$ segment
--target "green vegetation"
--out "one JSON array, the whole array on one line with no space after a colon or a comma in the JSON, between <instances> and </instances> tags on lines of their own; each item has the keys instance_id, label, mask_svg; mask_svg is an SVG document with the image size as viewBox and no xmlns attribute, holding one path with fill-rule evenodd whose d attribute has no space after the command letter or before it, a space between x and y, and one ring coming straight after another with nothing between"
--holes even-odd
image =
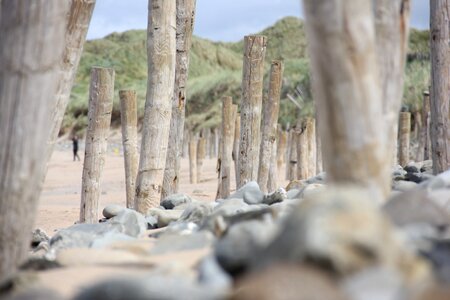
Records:
<instances>
[{"instance_id":1,"label":"green vegetation","mask_svg":"<svg viewBox=\"0 0 450 300\"><path fill-rule=\"evenodd\" d=\"M70 102L63 125L63 132L71 129L78 131L84 130L87 120L87 107L90 71L92 66L112 67L116 70L115 89L115 101L113 111L113 125L117 125L119 120L118 89L136 89L139 101L139 115L143 117L146 89L147 66L146 47L146 32L142 30L132 30L122 33L113 33L102 39L88 41L85 45ZM191 54L188 87L187 124L194 129L217 126L220 122L220 98L225 95L232 96L236 104L240 102L241 89L243 41L232 43L217 43L194 36ZM286 17L260 33L268 37L266 60L266 76L267 80L271 60L283 59L285 66L280 113L280 122L294 124L298 116L313 114L313 107L310 83L309 63L306 53L306 40L302 21L294 17ZM428 31L411 30L411 34L405 82L405 106L414 111L420 107L422 92L429 86L429 62ZM299 101L303 108L300 112L288 98L288 94Z\"/></svg>"}]
</instances>

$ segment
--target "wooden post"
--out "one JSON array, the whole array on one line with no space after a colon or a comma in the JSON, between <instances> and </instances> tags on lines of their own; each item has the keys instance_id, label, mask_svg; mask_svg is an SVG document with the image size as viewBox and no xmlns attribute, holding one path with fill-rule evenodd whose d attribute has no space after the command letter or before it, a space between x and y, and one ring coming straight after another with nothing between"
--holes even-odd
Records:
<instances>
[{"instance_id":1,"label":"wooden post","mask_svg":"<svg viewBox=\"0 0 450 300\"><path fill-rule=\"evenodd\" d=\"M235 120L233 119L233 115L234 111L237 107L233 108L232 99L231 97L224 97L222 100L223 105L222 108L222 140L221 144L222 148L221 155L220 160L221 158L220 170L219 191L218 198L225 199L230 195L231 167L232 151L234 135L234 126Z\"/></svg>"},{"instance_id":2,"label":"wooden post","mask_svg":"<svg viewBox=\"0 0 450 300\"><path fill-rule=\"evenodd\" d=\"M0 52L0 196L0 282L4 282L14 274L17 267L27 259L30 247L31 232L33 228L46 167L46 141L50 134L52 123L52 112L58 87L61 58L64 50L65 31L69 6L68 1L52 0L3 0L0 4L0 44L2 48Z\"/></svg>"},{"instance_id":3,"label":"wooden post","mask_svg":"<svg viewBox=\"0 0 450 300\"><path fill-rule=\"evenodd\" d=\"M398 160L400 165L403 167L407 165L409 161L409 148L410 140L411 118L411 114L408 112L402 112L400 113L399 124L399 135L398 140L399 138L399 149L398 153L399 155Z\"/></svg>"},{"instance_id":4,"label":"wooden post","mask_svg":"<svg viewBox=\"0 0 450 300\"><path fill-rule=\"evenodd\" d=\"M188 157L189 145L189 132L186 127L184 130L183 139L183 143L182 158L186 158Z\"/></svg>"},{"instance_id":5,"label":"wooden post","mask_svg":"<svg viewBox=\"0 0 450 300\"><path fill-rule=\"evenodd\" d=\"M278 127L277 150L277 164L278 172L281 172L282 165L285 163L286 150L287 142L287 132L283 130L282 130L281 126Z\"/></svg>"},{"instance_id":6,"label":"wooden post","mask_svg":"<svg viewBox=\"0 0 450 300\"><path fill-rule=\"evenodd\" d=\"M331 0L327 1L303 0L306 20L305 24L311 61L314 93L320 124L319 128L322 141L323 158L325 163L328 182L336 184L354 184L367 188L376 201L383 202L390 189L390 174L391 160L387 159L389 146L386 136L387 129L383 123L383 103L380 90L380 78L377 66L377 61L372 1L345 1Z\"/></svg>"},{"instance_id":7,"label":"wooden post","mask_svg":"<svg viewBox=\"0 0 450 300\"><path fill-rule=\"evenodd\" d=\"M450 70L450 9L450 2L446 0L435 0L430 2L430 18L431 22L430 29L431 59L431 93L430 110L431 114L430 123L431 150L433 163L433 171L435 175L450 169Z\"/></svg>"},{"instance_id":8,"label":"wooden post","mask_svg":"<svg viewBox=\"0 0 450 300\"><path fill-rule=\"evenodd\" d=\"M423 135L424 133L423 142L423 150L424 154L423 156L423 160L427 160L431 159L431 149L430 128L430 96L429 92L424 92L423 104L422 113L422 119L424 126L424 130Z\"/></svg>"},{"instance_id":9,"label":"wooden post","mask_svg":"<svg viewBox=\"0 0 450 300\"><path fill-rule=\"evenodd\" d=\"M397 150L398 122L400 108L403 95L404 72L408 47L410 4L411 0L377 0L372 2L372 9L375 13L375 24L377 64L381 93L383 125L386 128L382 131L387 135L387 147L392 159L391 166L397 165Z\"/></svg>"},{"instance_id":10,"label":"wooden post","mask_svg":"<svg viewBox=\"0 0 450 300\"><path fill-rule=\"evenodd\" d=\"M266 47L266 37L262 36L246 36L244 39L244 52L243 71L242 92L241 115L241 126L239 152L239 173L238 188L250 181L257 179L259 162L260 136L261 111L264 67L264 63Z\"/></svg>"},{"instance_id":11,"label":"wooden post","mask_svg":"<svg viewBox=\"0 0 450 300\"><path fill-rule=\"evenodd\" d=\"M309 118L307 119L306 120L306 135L307 145L308 159L307 157L308 163L308 178L316 175L316 162L317 164L316 157L316 134L315 121L313 118Z\"/></svg>"},{"instance_id":12,"label":"wooden post","mask_svg":"<svg viewBox=\"0 0 450 300\"><path fill-rule=\"evenodd\" d=\"M268 187L269 171L273 148L273 146L276 142L279 107L283 72L283 65L281 61L273 61L271 65L269 86L268 97L266 97L263 105L262 134L259 155L259 163L258 176L257 178L259 186L262 192L267 193Z\"/></svg>"},{"instance_id":13,"label":"wooden post","mask_svg":"<svg viewBox=\"0 0 450 300\"><path fill-rule=\"evenodd\" d=\"M193 138L189 141L189 165L190 183L195 185L198 181L197 180L197 147L198 141Z\"/></svg>"},{"instance_id":14,"label":"wooden post","mask_svg":"<svg viewBox=\"0 0 450 300\"><path fill-rule=\"evenodd\" d=\"M197 166L197 181L200 182L201 182L202 178L202 171L204 160L206 157L206 142L205 138L202 137L198 139L197 152L197 160L196 158Z\"/></svg>"},{"instance_id":15,"label":"wooden post","mask_svg":"<svg viewBox=\"0 0 450 300\"><path fill-rule=\"evenodd\" d=\"M135 184L137 174L138 164L137 132L137 102L136 91L132 90L121 90L119 93L121 113L122 140L123 144L126 191L126 204L127 208L134 208Z\"/></svg>"},{"instance_id":16,"label":"wooden post","mask_svg":"<svg viewBox=\"0 0 450 300\"><path fill-rule=\"evenodd\" d=\"M98 221L98 203L100 195L100 181L105 161L107 149L107 140L110 128L114 89L114 69L95 67L91 71L91 79L89 95L88 126L86 136L82 181L80 213L80 222L95 223Z\"/></svg>"},{"instance_id":17,"label":"wooden post","mask_svg":"<svg viewBox=\"0 0 450 300\"><path fill-rule=\"evenodd\" d=\"M317 114L316 115L315 121L316 123L316 131L315 129L316 135L316 173L320 173L323 172L322 150L321 145L321 139L319 133L318 125L318 121Z\"/></svg>"},{"instance_id":18,"label":"wooden post","mask_svg":"<svg viewBox=\"0 0 450 300\"><path fill-rule=\"evenodd\" d=\"M211 130L208 128L204 128L203 131L203 135L205 139L206 143L206 156L211 159L212 158L211 151Z\"/></svg>"},{"instance_id":19,"label":"wooden post","mask_svg":"<svg viewBox=\"0 0 450 300\"><path fill-rule=\"evenodd\" d=\"M73 84L83 49L89 25L96 1L94 0L71 0L69 15L67 17L68 20L66 28L65 41L65 46L63 54L61 58L60 67L60 75L58 78L58 88L56 96L56 102L52 109L52 122L50 135L47 141L47 151L46 157L48 162L52 154L54 146L58 137L65 112L70 99L70 95Z\"/></svg>"},{"instance_id":20,"label":"wooden post","mask_svg":"<svg viewBox=\"0 0 450 300\"><path fill-rule=\"evenodd\" d=\"M291 181L297 179L297 145L298 135L295 129L291 128L289 132L289 159L287 165L287 175L286 179Z\"/></svg>"},{"instance_id":21,"label":"wooden post","mask_svg":"<svg viewBox=\"0 0 450 300\"><path fill-rule=\"evenodd\" d=\"M149 208L158 207L160 202L169 136L170 124L172 109L172 98L174 89L176 57L176 0L149 0L148 37L148 75L147 96L144 115L141 152L136 187L135 208L145 215Z\"/></svg>"},{"instance_id":22,"label":"wooden post","mask_svg":"<svg viewBox=\"0 0 450 300\"><path fill-rule=\"evenodd\" d=\"M269 175L268 179L267 188L268 193L270 193L276 190L278 186L277 187L278 173L278 157L277 153L278 145L278 134L276 134L275 138L276 138L275 142L272 145L272 150L269 169ZM279 125L278 123L276 132L278 133L278 132L282 131L280 123Z\"/></svg>"},{"instance_id":23,"label":"wooden post","mask_svg":"<svg viewBox=\"0 0 450 300\"><path fill-rule=\"evenodd\" d=\"M235 171L235 179L236 187L238 182L239 172L238 168L239 164L238 162L239 160L239 150L240 130L240 113L236 113L235 125L235 129L233 147L233 156Z\"/></svg>"},{"instance_id":24,"label":"wooden post","mask_svg":"<svg viewBox=\"0 0 450 300\"><path fill-rule=\"evenodd\" d=\"M220 133L218 128L214 128L213 130L214 136L213 134L214 140L214 157L218 158L220 150L220 145L219 141Z\"/></svg>"},{"instance_id":25,"label":"wooden post","mask_svg":"<svg viewBox=\"0 0 450 300\"><path fill-rule=\"evenodd\" d=\"M310 175L309 172L310 167L308 139L310 135L308 131L308 124L307 126L308 121L306 119L304 122L300 123L297 127L297 179L301 180L308 179Z\"/></svg>"},{"instance_id":26,"label":"wooden post","mask_svg":"<svg viewBox=\"0 0 450 300\"><path fill-rule=\"evenodd\" d=\"M188 76L189 58L193 30L196 0L176 0L176 49L175 84L172 97L172 108L169 137L161 195L161 200L170 195L178 192L180 176L180 162L183 143L183 139L185 116L186 94L186 88Z\"/></svg>"}]
</instances>

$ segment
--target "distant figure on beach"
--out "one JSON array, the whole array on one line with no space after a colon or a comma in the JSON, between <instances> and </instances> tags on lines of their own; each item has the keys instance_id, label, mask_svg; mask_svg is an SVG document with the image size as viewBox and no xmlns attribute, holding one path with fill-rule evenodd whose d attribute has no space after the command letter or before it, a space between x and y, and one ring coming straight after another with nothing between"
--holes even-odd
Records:
<instances>
[{"instance_id":1,"label":"distant figure on beach","mask_svg":"<svg viewBox=\"0 0 450 300\"><path fill-rule=\"evenodd\" d=\"M77 153L78 151L78 139L77 135L74 135L72 139L73 143L73 160L74 162L77 158L78 160L79 162L80 160L80 158Z\"/></svg>"}]
</instances>

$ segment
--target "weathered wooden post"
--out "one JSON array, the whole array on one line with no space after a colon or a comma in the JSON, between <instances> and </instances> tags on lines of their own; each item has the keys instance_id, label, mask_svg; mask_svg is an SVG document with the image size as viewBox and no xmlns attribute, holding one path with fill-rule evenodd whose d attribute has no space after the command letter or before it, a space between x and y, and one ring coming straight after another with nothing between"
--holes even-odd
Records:
<instances>
[{"instance_id":1,"label":"weathered wooden post","mask_svg":"<svg viewBox=\"0 0 450 300\"><path fill-rule=\"evenodd\" d=\"M315 133L316 131L316 173L320 173L323 172L322 150L321 142L321 138L319 134L317 113L316 115L315 122L316 128Z\"/></svg>"},{"instance_id":2,"label":"weathered wooden post","mask_svg":"<svg viewBox=\"0 0 450 300\"><path fill-rule=\"evenodd\" d=\"M198 142L195 138L191 138L189 142L189 166L190 182L191 184L195 184L198 182L197 177L197 146Z\"/></svg>"},{"instance_id":3,"label":"weathered wooden post","mask_svg":"<svg viewBox=\"0 0 450 300\"><path fill-rule=\"evenodd\" d=\"M121 90L119 93L121 113L121 119L122 137L124 157L126 191L126 204L127 208L134 208L135 184L137 174L138 164L137 131L137 102L136 91L132 90Z\"/></svg>"},{"instance_id":4,"label":"weathered wooden post","mask_svg":"<svg viewBox=\"0 0 450 300\"><path fill-rule=\"evenodd\" d=\"M100 195L100 181L105 161L107 149L107 142L110 126L113 103L114 87L114 79L115 73L113 69L107 68L94 67L91 71L91 79L89 95L88 126L86 136L82 181L80 213L80 222L95 223L98 221L98 203Z\"/></svg>"},{"instance_id":5,"label":"weathered wooden post","mask_svg":"<svg viewBox=\"0 0 450 300\"><path fill-rule=\"evenodd\" d=\"M316 175L316 165L317 161L316 156L316 134L315 121L313 118L310 118L306 119L306 132L308 159L308 178Z\"/></svg>"},{"instance_id":6,"label":"weathered wooden post","mask_svg":"<svg viewBox=\"0 0 450 300\"><path fill-rule=\"evenodd\" d=\"M419 134L419 142L417 156L416 160L419 161L427 160L431 158L430 152L431 148L430 137L430 127L429 129L430 121L430 96L428 91L424 91L423 96L423 101L421 114L422 124L421 130Z\"/></svg>"},{"instance_id":7,"label":"weathered wooden post","mask_svg":"<svg viewBox=\"0 0 450 300\"><path fill-rule=\"evenodd\" d=\"M281 126L279 126L278 129L277 148L277 164L278 172L281 172L281 170L283 163L285 163L286 150L287 142L287 132L283 130Z\"/></svg>"},{"instance_id":8,"label":"weathered wooden post","mask_svg":"<svg viewBox=\"0 0 450 300\"><path fill-rule=\"evenodd\" d=\"M446 0L435 0L430 2L430 21L431 67L431 76L430 123L431 150L433 163L433 170L434 174L440 173L450 168L450 71L449 67L450 63L450 2Z\"/></svg>"},{"instance_id":9,"label":"weathered wooden post","mask_svg":"<svg viewBox=\"0 0 450 300\"><path fill-rule=\"evenodd\" d=\"M266 37L262 36L246 36L244 39L244 50L243 71L242 92L241 115L241 126L239 152L239 178L237 186L238 188L250 181L257 180L259 162L260 132L262 97L264 69L264 63L266 48Z\"/></svg>"},{"instance_id":10,"label":"weathered wooden post","mask_svg":"<svg viewBox=\"0 0 450 300\"><path fill-rule=\"evenodd\" d=\"M202 171L204 160L206 157L206 142L205 138L201 137L198 139L197 152L197 160L196 158L197 166L197 181L200 182L201 182L202 178Z\"/></svg>"},{"instance_id":11,"label":"weathered wooden post","mask_svg":"<svg viewBox=\"0 0 450 300\"><path fill-rule=\"evenodd\" d=\"M184 158L188 157L189 147L189 132L187 128L184 129L183 140L183 145L182 154L182 158Z\"/></svg>"},{"instance_id":12,"label":"weathered wooden post","mask_svg":"<svg viewBox=\"0 0 450 300\"><path fill-rule=\"evenodd\" d=\"M295 129L296 128L291 128L289 132L289 157L288 162L286 165L287 170L286 179L291 181L297 179L297 146L298 134Z\"/></svg>"},{"instance_id":13,"label":"weathered wooden post","mask_svg":"<svg viewBox=\"0 0 450 300\"><path fill-rule=\"evenodd\" d=\"M309 157L309 150L308 139L309 135L308 129L309 129L307 125L308 121L306 120L303 122L299 122L297 133L297 179L303 180L309 178L309 166L310 162Z\"/></svg>"},{"instance_id":14,"label":"weathered wooden post","mask_svg":"<svg viewBox=\"0 0 450 300\"><path fill-rule=\"evenodd\" d=\"M240 130L240 113L236 113L235 124L234 140L233 145L233 154L232 152L234 162L235 174L235 179L236 187L238 182L239 172L238 167L239 165L238 160L239 154L239 150Z\"/></svg>"},{"instance_id":15,"label":"weathered wooden post","mask_svg":"<svg viewBox=\"0 0 450 300\"><path fill-rule=\"evenodd\" d=\"M278 145L277 139L278 141L278 134L276 134L276 139L275 141L272 145L272 152L270 162L269 170L269 174L267 186L267 189L269 193L274 191L277 189L278 171L278 157L277 153ZM282 130L281 129L281 125L279 123L277 126L277 133Z\"/></svg>"},{"instance_id":16,"label":"weathered wooden post","mask_svg":"<svg viewBox=\"0 0 450 300\"><path fill-rule=\"evenodd\" d=\"M46 167L46 143L52 124L52 113L58 86L61 59L65 45L65 32L69 10L69 1L51 0L1 0L0 5L0 43L2 49L0 53L0 182L0 282L4 282L15 273L17 267L28 258L31 236Z\"/></svg>"},{"instance_id":17,"label":"weathered wooden post","mask_svg":"<svg viewBox=\"0 0 450 300\"><path fill-rule=\"evenodd\" d=\"M136 189L135 206L136 210L144 214L150 208L159 206L163 181L169 137L170 124L172 109L172 101L175 79L176 51L176 0L149 0L148 36L147 40L148 46L148 75L147 96L144 115L141 152L138 175L136 182Z\"/></svg>"},{"instance_id":18,"label":"weathered wooden post","mask_svg":"<svg viewBox=\"0 0 450 300\"><path fill-rule=\"evenodd\" d=\"M232 97L223 97L222 102L223 103L222 110L222 136L221 147L222 145L221 157L219 188L219 193L218 198L224 199L228 197L230 193L231 169L232 149L233 145L234 133L234 127L235 119L233 119L233 115L235 108L233 110Z\"/></svg>"},{"instance_id":19,"label":"weathered wooden post","mask_svg":"<svg viewBox=\"0 0 450 300\"><path fill-rule=\"evenodd\" d=\"M265 97L263 104L262 132L259 156L259 165L257 181L262 192L267 192L270 164L273 150L273 144L276 143L278 115L283 73L283 65L281 61L273 61L271 65L270 74L268 97Z\"/></svg>"},{"instance_id":20,"label":"weathered wooden post","mask_svg":"<svg viewBox=\"0 0 450 300\"><path fill-rule=\"evenodd\" d=\"M326 1L304 0L305 22L312 68L314 93L320 124L319 128L322 141L323 158L325 162L328 182L338 184L354 184L367 188L376 201L382 201L390 189L390 175L391 160L386 158L389 154L385 150L390 148L386 136L387 131L383 123L383 103L380 90L380 75L378 70L375 40L375 32L372 1L344 1L332 0Z\"/></svg>"},{"instance_id":21,"label":"weathered wooden post","mask_svg":"<svg viewBox=\"0 0 450 300\"><path fill-rule=\"evenodd\" d=\"M169 137L161 195L161 200L170 195L178 192L180 176L180 161L182 153L184 126L185 120L186 88L188 76L189 58L193 30L196 0L176 0L176 55L175 84L172 97L172 112L171 116Z\"/></svg>"},{"instance_id":22,"label":"weathered wooden post","mask_svg":"<svg viewBox=\"0 0 450 300\"><path fill-rule=\"evenodd\" d=\"M56 141L58 137L65 112L70 99L70 94L83 49L89 25L95 5L96 0L71 0L69 15L67 16L68 20L66 28L65 41L65 46L63 54L61 58L60 67L60 75L58 79L58 88L56 96L56 102L52 109L52 122L50 135L47 141L47 162L50 158Z\"/></svg>"},{"instance_id":23,"label":"weathered wooden post","mask_svg":"<svg viewBox=\"0 0 450 300\"><path fill-rule=\"evenodd\" d=\"M399 164L403 167L407 165L409 161L409 148L410 140L411 118L411 114L408 112L401 112L399 120L399 138L398 136L399 141L398 145L399 145L398 153L399 157L398 158Z\"/></svg>"}]
</instances>

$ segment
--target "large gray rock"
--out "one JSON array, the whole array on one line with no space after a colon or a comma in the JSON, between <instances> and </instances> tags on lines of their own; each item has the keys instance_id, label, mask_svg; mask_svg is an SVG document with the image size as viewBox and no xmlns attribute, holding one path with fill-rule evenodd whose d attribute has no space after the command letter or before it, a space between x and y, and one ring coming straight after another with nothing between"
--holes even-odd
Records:
<instances>
[{"instance_id":1,"label":"large gray rock","mask_svg":"<svg viewBox=\"0 0 450 300\"><path fill-rule=\"evenodd\" d=\"M172 194L164 199L161 203L161 207L162 206L166 209L173 209L178 206L183 204L187 204L192 202L192 200L188 195L182 194Z\"/></svg>"},{"instance_id":2,"label":"large gray rock","mask_svg":"<svg viewBox=\"0 0 450 300\"><path fill-rule=\"evenodd\" d=\"M165 234L160 237L156 242L150 253L153 254L164 254L172 252L176 252L190 250L200 249L210 247L214 241L214 236L208 231L200 231L188 235L170 234Z\"/></svg>"},{"instance_id":3,"label":"large gray rock","mask_svg":"<svg viewBox=\"0 0 450 300\"><path fill-rule=\"evenodd\" d=\"M228 197L227 199L242 199L248 204L257 204L262 203L262 202L264 195L261 191L257 182L253 181L251 181L246 184L239 189Z\"/></svg>"},{"instance_id":4,"label":"large gray rock","mask_svg":"<svg viewBox=\"0 0 450 300\"><path fill-rule=\"evenodd\" d=\"M125 209L116 216L112 218L107 222L112 223L120 223L123 227L121 233L134 237L137 237L143 233L147 230L147 221L143 215L134 210L129 209Z\"/></svg>"},{"instance_id":5,"label":"large gray rock","mask_svg":"<svg viewBox=\"0 0 450 300\"><path fill-rule=\"evenodd\" d=\"M410 181L399 180L397 181L393 181L392 188L394 191L405 192L413 189L417 187L417 183Z\"/></svg>"},{"instance_id":6,"label":"large gray rock","mask_svg":"<svg viewBox=\"0 0 450 300\"><path fill-rule=\"evenodd\" d=\"M232 287L233 281L232 277L224 271L217 261L216 257L213 255L209 255L203 259L200 263L198 267L198 279L201 284L207 286L212 287L216 289L222 289L225 291L229 290Z\"/></svg>"},{"instance_id":7,"label":"large gray rock","mask_svg":"<svg viewBox=\"0 0 450 300\"><path fill-rule=\"evenodd\" d=\"M218 262L228 273L236 275L245 271L248 267L248 265L256 251L268 245L273 239L279 228L276 224L270 221L265 222L253 220L239 223L230 227L225 235L216 243L215 250L215 254Z\"/></svg>"},{"instance_id":8,"label":"large gray rock","mask_svg":"<svg viewBox=\"0 0 450 300\"><path fill-rule=\"evenodd\" d=\"M166 210L155 208L148 210L147 216L148 215L153 216L157 218L158 222L158 228L162 228L168 226L170 223L175 222L180 218L183 212L184 211L178 210Z\"/></svg>"},{"instance_id":9,"label":"large gray rock","mask_svg":"<svg viewBox=\"0 0 450 300\"><path fill-rule=\"evenodd\" d=\"M104 208L102 213L104 217L108 219L112 218L116 216L123 211L127 209L126 208L122 206L115 204L109 204Z\"/></svg>"},{"instance_id":10,"label":"large gray rock","mask_svg":"<svg viewBox=\"0 0 450 300\"><path fill-rule=\"evenodd\" d=\"M179 221L184 222L192 222L197 224L201 224L206 217L211 214L213 210L213 206L209 203L195 202L197 203L192 203L188 205L188 207L184 210L179 219Z\"/></svg>"},{"instance_id":11,"label":"large gray rock","mask_svg":"<svg viewBox=\"0 0 450 300\"><path fill-rule=\"evenodd\" d=\"M281 202L287 199L287 193L284 188L280 188L278 189L272 193L264 196L262 203L266 204L271 205L275 203Z\"/></svg>"},{"instance_id":12,"label":"large gray rock","mask_svg":"<svg viewBox=\"0 0 450 300\"><path fill-rule=\"evenodd\" d=\"M31 246L34 248L38 246L41 242L47 242L51 239L49 237L43 229L37 228L32 233Z\"/></svg>"}]
</instances>

